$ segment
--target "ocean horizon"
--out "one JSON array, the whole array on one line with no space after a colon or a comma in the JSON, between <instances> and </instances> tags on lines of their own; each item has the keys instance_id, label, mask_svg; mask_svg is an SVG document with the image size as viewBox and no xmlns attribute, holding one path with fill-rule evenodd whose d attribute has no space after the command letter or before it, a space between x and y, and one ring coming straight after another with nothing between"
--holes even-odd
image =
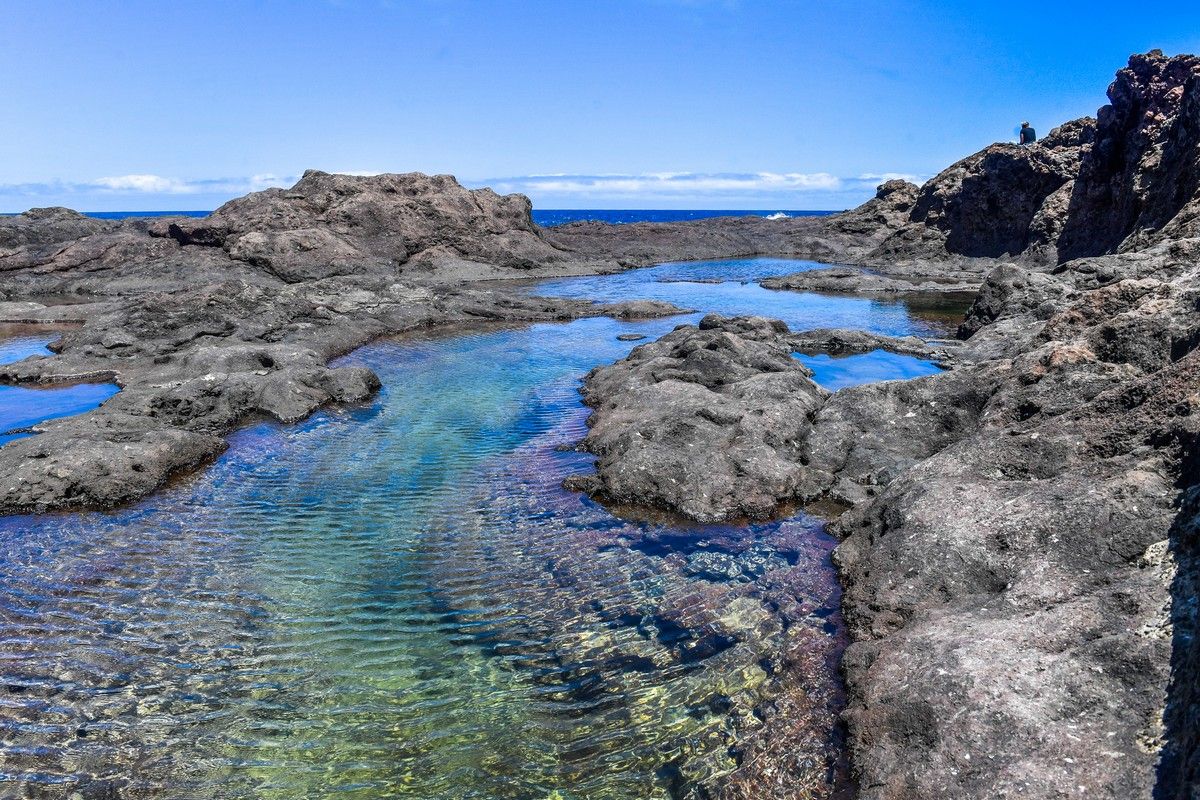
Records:
<instances>
[{"instance_id":1,"label":"ocean horizon","mask_svg":"<svg viewBox=\"0 0 1200 800\"><path fill-rule=\"evenodd\" d=\"M759 209L752 210L736 209L534 209L531 216L539 226L549 227L580 221L598 221L616 224L625 224L639 222L676 222L718 217L729 217L782 215L787 217L826 216L842 212L838 210ZM155 210L151 211L91 211L79 212L86 216L101 219L122 219L132 217L150 217L173 216L202 217L209 215L212 210ZM22 212L4 212L1 216L12 216Z\"/></svg>"}]
</instances>

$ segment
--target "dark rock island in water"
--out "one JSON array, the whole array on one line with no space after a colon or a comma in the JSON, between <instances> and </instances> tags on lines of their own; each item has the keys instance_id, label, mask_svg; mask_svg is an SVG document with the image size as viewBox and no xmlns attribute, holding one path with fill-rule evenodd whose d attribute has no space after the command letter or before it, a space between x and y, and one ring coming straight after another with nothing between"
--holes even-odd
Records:
<instances>
[{"instance_id":1,"label":"dark rock island in water","mask_svg":"<svg viewBox=\"0 0 1200 800\"><path fill-rule=\"evenodd\" d=\"M571 481L606 502L668 510L703 521L767 517L794 503L835 503L844 612L854 641L844 657L851 770L862 798L1005 797L1194 798L1200 778L1200 640L1196 639L1200 554L1200 57L1132 56L1096 118L1066 123L1034 146L992 145L919 186L893 180L858 210L823 218L733 218L676 223L533 225L526 198L464 189L448 176L307 174L294 188L253 193L203 217L97 221L64 209L39 209L0 221L0 322L80 322L55 344L56 354L0 367L0 380L29 384L111 379L123 390L94 412L38 425L39 434L0 447L3 513L115 505L140 497L222 450L226 433L258 416L297 421L322 405L366 398L379 384L366 367L329 368L328 360L380 335L448 323L667 315L678 310L659 302L606 305L536 296L495 279L608 272L661 261L769 254L872 267L872 273L839 268L772 279L777 290L895 293L974 292L956 343L893 339L850 331L795 331L767 319L706 317L589 374L582 391L594 414L583 447L597 454L597 474ZM864 352L878 348L934 359L950 369L929 377L825 392L791 354ZM776 780L768 796L789 796Z\"/></svg>"}]
</instances>

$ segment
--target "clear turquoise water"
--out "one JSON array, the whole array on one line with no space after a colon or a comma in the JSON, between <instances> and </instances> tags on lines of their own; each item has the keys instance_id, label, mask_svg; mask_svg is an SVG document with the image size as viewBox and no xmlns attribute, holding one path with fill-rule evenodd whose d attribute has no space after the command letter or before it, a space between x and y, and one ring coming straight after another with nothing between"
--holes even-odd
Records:
<instances>
[{"instance_id":1,"label":"clear turquoise water","mask_svg":"<svg viewBox=\"0 0 1200 800\"><path fill-rule=\"evenodd\" d=\"M843 642L829 540L818 521L803 515L764 525L697 527L623 519L560 486L563 476L588 469L589 458L557 447L582 437L586 415L576 390L584 372L629 352L619 333L663 334L681 319L630 323L596 318L563 324L477 329L375 342L343 359L376 368L384 388L369 405L321 412L295 427L261 423L233 434L230 449L209 468L117 512L0 518L0 796L116 792L122 797L689 798L734 770L772 717L754 712L788 700L787 724L772 729L798 786L823 784L840 763L833 719L840 702L835 663ZM856 309L862 322L899 333L933 328L899 306L846 306L843 301L795 294L788 315L823 325ZM553 282L544 292L643 297L669 285L655 282L673 267L604 279ZM743 307L746 286L690 284L694 307L732 312ZM764 261L689 268L745 276L794 265Z\"/></svg>"}]
</instances>

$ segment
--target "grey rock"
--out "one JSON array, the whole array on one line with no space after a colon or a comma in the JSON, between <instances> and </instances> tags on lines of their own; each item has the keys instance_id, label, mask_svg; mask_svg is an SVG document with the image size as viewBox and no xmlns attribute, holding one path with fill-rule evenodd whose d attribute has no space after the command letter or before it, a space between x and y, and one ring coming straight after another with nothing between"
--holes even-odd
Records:
<instances>
[{"instance_id":1,"label":"grey rock","mask_svg":"<svg viewBox=\"0 0 1200 800\"><path fill-rule=\"evenodd\" d=\"M726 318L711 313L696 326L682 326L655 342L636 347L630 355L612 366L594 369L586 378L582 389L585 402L594 407L583 448L597 455L597 476L569 482L616 504L664 507L704 523L740 517L762 518L774 514L781 501L817 491L800 459L800 447L809 429L809 418L828 393L810 380L811 373L792 356L784 324L756 317Z\"/></svg>"}]
</instances>

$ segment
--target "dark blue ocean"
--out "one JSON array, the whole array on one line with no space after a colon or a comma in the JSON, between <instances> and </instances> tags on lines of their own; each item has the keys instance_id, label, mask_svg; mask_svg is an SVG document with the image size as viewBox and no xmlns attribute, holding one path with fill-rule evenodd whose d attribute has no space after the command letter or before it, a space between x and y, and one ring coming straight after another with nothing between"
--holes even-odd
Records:
<instances>
[{"instance_id":1,"label":"dark blue ocean","mask_svg":"<svg viewBox=\"0 0 1200 800\"><path fill-rule=\"evenodd\" d=\"M541 226L553 226L583 220L595 220L617 224L640 222L669 222L728 216L770 216L782 214L789 217L800 216L822 216L839 212L816 210L671 210L649 209L605 210L571 209L534 209L533 220ZM119 219L134 216L190 216L199 217L207 215L209 211L121 211L117 212L83 212L88 216L103 219Z\"/></svg>"}]
</instances>

